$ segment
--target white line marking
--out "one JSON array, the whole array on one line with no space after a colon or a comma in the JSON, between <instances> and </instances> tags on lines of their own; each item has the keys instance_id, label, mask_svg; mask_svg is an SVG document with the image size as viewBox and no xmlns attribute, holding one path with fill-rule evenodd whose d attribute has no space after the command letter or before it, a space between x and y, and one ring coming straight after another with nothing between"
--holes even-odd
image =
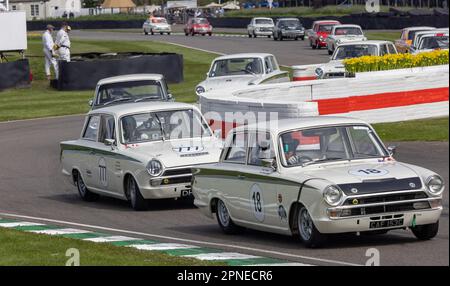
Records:
<instances>
[{"instance_id":1,"label":"white line marking","mask_svg":"<svg viewBox=\"0 0 450 286\"><path fill-rule=\"evenodd\" d=\"M214 51L198 48L185 45L172 42L165 41L161 41L155 40L157 41L153 40L156 42L168 44L170 44L181 47L191 49L208 53L216 54L222 56L227 54L223 53L222 53Z\"/></svg>"},{"instance_id":2,"label":"white line marking","mask_svg":"<svg viewBox=\"0 0 450 286\"><path fill-rule=\"evenodd\" d=\"M39 226L44 225L40 223L28 222L9 222L7 223L0 223L0 227L8 228L12 228L26 226Z\"/></svg>"},{"instance_id":3,"label":"white line marking","mask_svg":"<svg viewBox=\"0 0 450 286\"><path fill-rule=\"evenodd\" d=\"M34 121L50 119L58 119L67 117L71 117L84 116L87 115L84 113L82 114L72 114L68 115L54 116L42 117L26 119L13 120L5 121L1 121L0 124L17 123L23 122Z\"/></svg>"},{"instance_id":4,"label":"white line marking","mask_svg":"<svg viewBox=\"0 0 450 286\"><path fill-rule=\"evenodd\" d=\"M110 236L108 237L100 237L84 239L82 240L88 241L102 243L112 242L127 241L140 240L142 239L129 237L123 236Z\"/></svg>"},{"instance_id":5,"label":"white line marking","mask_svg":"<svg viewBox=\"0 0 450 286\"><path fill-rule=\"evenodd\" d=\"M29 216L20 215L8 213L0 213L0 216L6 216L27 219L31 219L60 224L64 224L69 225L80 227L85 227L94 229L110 231L130 234L157 238L184 242L189 243L219 247L230 248L247 251L251 251L260 253L269 254L292 258L303 259L327 263L343 265L354 266L364 266L359 264L336 260L320 258L281 252L264 249L260 249L256 248L220 243L209 242L197 240L179 238L161 235L132 231L118 229L112 228L93 225L84 224L52 219Z\"/></svg>"},{"instance_id":6,"label":"white line marking","mask_svg":"<svg viewBox=\"0 0 450 286\"><path fill-rule=\"evenodd\" d=\"M257 256L238 253L232 252L223 252L221 253L207 253L203 254L185 255L183 257L193 258L205 261L222 260L243 259L248 259L263 258L258 256Z\"/></svg>"},{"instance_id":7,"label":"white line marking","mask_svg":"<svg viewBox=\"0 0 450 286\"><path fill-rule=\"evenodd\" d=\"M272 264L247 264L249 265L244 264L243 266L312 266L314 265L299 263L276 263Z\"/></svg>"},{"instance_id":8,"label":"white line marking","mask_svg":"<svg viewBox=\"0 0 450 286\"><path fill-rule=\"evenodd\" d=\"M181 249L185 249L200 248L197 246L183 244L171 243L158 243L156 244L142 244L128 245L128 247L132 247L141 250L149 250L153 251L164 250Z\"/></svg>"},{"instance_id":9,"label":"white line marking","mask_svg":"<svg viewBox=\"0 0 450 286\"><path fill-rule=\"evenodd\" d=\"M52 235L57 235L72 234L91 233L91 231L82 230L78 229L67 228L65 229L55 229L43 230L39 230L29 231L33 233Z\"/></svg>"}]
</instances>

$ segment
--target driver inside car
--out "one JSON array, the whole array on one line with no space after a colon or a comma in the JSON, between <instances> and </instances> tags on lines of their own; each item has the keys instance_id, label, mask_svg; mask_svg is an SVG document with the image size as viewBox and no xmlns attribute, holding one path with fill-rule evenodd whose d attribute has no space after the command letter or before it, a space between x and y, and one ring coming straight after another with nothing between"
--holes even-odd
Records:
<instances>
[{"instance_id":1,"label":"driver inside car","mask_svg":"<svg viewBox=\"0 0 450 286\"><path fill-rule=\"evenodd\" d=\"M297 155L297 149L299 145L299 140L295 139L292 138L291 134L286 134L282 136L283 147L286 160L287 164L290 166L294 166L303 163L301 158L303 158L301 156Z\"/></svg>"}]
</instances>

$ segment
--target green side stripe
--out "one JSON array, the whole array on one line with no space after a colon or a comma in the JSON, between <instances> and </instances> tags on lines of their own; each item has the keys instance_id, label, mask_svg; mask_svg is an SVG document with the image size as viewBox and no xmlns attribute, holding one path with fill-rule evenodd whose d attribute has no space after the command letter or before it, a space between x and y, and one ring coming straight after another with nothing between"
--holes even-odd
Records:
<instances>
[{"instance_id":1,"label":"green side stripe","mask_svg":"<svg viewBox=\"0 0 450 286\"><path fill-rule=\"evenodd\" d=\"M138 244L154 244L159 243L158 241L148 240L134 240L130 241L120 241L110 242L110 244L112 244L116 246L126 246Z\"/></svg>"},{"instance_id":2,"label":"green side stripe","mask_svg":"<svg viewBox=\"0 0 450 286\"><path fill-rule=\"evenodd\" d=\"M267 258L261 257L262 258L244 259L239 259L225 260L226 263L230 266L238 266L249 265L266 264L285 263L288 261L270 258Z\"/></svg>"},{"instance_id":3,"label":"green side stripe","mask_svg":"<svg viewBox=\"0 0 450 286\"><path fill-rule=\"evenodd\" d=\"M86 239L91 238L102 237L109 236L108 234L96 233L80 233L78 234L65 234L61 235L62 237L76 239Z\"/></svg>"},{"instance_id":4,"label":"green side stripe","mask_svg":"<svg viewBox=\"0 0 450 286\"><path fill-rule=\"evenodd\" d=\"M187 249L180 249L162 250L161 252L171 255L176 256L193 255L211 253L216 253L223 252L222 250L207 248L191 248Z\"/></svg>"},{"instance_id":5,"label":"green side stripe","mask_svg":"<svg viewBox=\"0 0 450 286\"><path fill-rule=\"evenodd\" d=\"M61 229L65 227L58 226L44 225L40 225L38 226L21 226L13 228L14 229L24 231L33 231L46 230L57 229Z\"/></svg>"}]
</instances>

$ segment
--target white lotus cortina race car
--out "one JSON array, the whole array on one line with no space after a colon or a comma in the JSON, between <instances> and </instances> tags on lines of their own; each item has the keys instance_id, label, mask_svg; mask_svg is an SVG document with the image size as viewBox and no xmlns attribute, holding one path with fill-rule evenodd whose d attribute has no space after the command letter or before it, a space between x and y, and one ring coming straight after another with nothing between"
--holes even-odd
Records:
<instances>
[{"instance_id":1,"label":"white lotus cortina race car","mask_svg":"<svg viewBox=\"0 0 450 286\"><path fill-rule=\"evenodd\" d=\"M81 136L78 140L61 142L61 152L62 172L78 189L80 195L83 200L90 201L97 199L100 194L130 201L132 207L136 210L142 210L146 208L146 199L178 198L191 195L191 167L197 164L213 163L218 161L221 149L221 143L212 133L198 109L191 105L171 102L141 102L111 106L90 111L86 117Z\"/></svg>"},{"instance_id":2,"label":"white lotus cortina race car","mask_svg":"<svg viewBox=\"0 0 450 286\"><path fill-rule=\"evenodd\" d=\"M234 233L242 227L288 235L298 235L307 247L317 247L325 241L327 234L340 233L358 233L362 232L383 233L393 229L403 229L410 228L416 237L422 240L431 239L437 234L442 207L443 180L438 174L420 167L395 161L392 156L394 149L385 147L371 126L357 119L323 116L267 123L267 128L261 125L250 125L236 128L228 134L219 163L194 167L193 184L194 203L205 214L211 218L215 212L219 224L225 233Z\"/></svg>"},{"instance_id":3,"label":"white lotus cortina race car","mask_svg":"<svg viewBox=\"0 0 450 286\"><path fill-rule=\"evenodd\" d=\"M274 56L270 54L260 53L249 53L247 54L238 54L222 56L215 59L212 63L206 79L197 85L195 90L198 95L207 92L220 89L238 89L252 85L287 82L290 80L288 72L281 71L277 62Z\"/></svg>"}]
</instances>

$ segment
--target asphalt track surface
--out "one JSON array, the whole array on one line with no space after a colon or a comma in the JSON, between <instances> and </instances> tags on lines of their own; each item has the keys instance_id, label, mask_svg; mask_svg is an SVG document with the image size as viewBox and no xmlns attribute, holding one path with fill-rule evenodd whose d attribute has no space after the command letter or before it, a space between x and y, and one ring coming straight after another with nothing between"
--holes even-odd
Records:
<instances>
[{"instance_id":1,"label":"asphalt track surface","mask_svg":"<svg viewBox=\"0 0 450 286\"><path fill-rule=\"evenodd\" d=\"M75 188L64 181L59 161L59 141L78 138L83 122L83 116L69 116L65 117L0 123L0 217L7 217L5 213L29 216L28 221L33 218L43 218L55 220L63 225L67 222L112 229L119 234L139 234L144 238L156 234L160 241L172 242L176 240L238 252L266 256L317 265L334 265L357 264L364 265L367 259L366 251L373 247L380 251L381 265L449 265L449 247L448 190L445 191L440 230L436 238L425 242L417 241L410 231L398 230L392 231L385 235L369 236L333 236L326 247L319 249L306 249L296 238L248 230L239 235L229 236L222 233L214 220L208 219L192 206L192 202L180 200L154 201L149 203L149 210L144 212L134 212L126 202L103 197L98 202L88 203L80 200ZM282 64L292 64L287 61L289 55L281 56L279 47L283 46L294 59L306 58L318 59L302 52L302 45L307 43L291 42L276 43L265 39L255 39L228 37L210 39L197 37L193 39L182 36L165 37L163 38L181 44L209 50L217 47L217 51L222 53L253 51L268 51L276 54ZM449 142L403 142L397 144L398 152L396 156L398 160L426 167L442 175L448 185L449 179ZM96 38L101 34L105 38L128 40L147 39L143 35L123 33L107 33L79 32L83 38ZM321 55L327 51L317 51ZM293 57L299 54L303 56Z\"/></svg>"},{"instance_id":2,"label":"asphalt track surface","mask_svg":"<svg viewBox=\"0 0 450 286\"><path fill-rule=\"evenodd\" d=\"M266 37L250 38L246 36L230 35L214 36L210 37L197 35L193 37L181 35L145 35L138 32L134 33L128 32L114 32L92 31L84 30L82 31L71 31L71 37L78 39L101 40L119 40L125 43L128 41L157 41L173 43L224 54L261 52L274 54L278 60L279 64L289 66L296 65L315 64L329 62L329 56L325 47L319 50L312 50L307 39L304 41L299 40L297 41L293 40L275 41Z\"/></svg>"}]
</instances>

